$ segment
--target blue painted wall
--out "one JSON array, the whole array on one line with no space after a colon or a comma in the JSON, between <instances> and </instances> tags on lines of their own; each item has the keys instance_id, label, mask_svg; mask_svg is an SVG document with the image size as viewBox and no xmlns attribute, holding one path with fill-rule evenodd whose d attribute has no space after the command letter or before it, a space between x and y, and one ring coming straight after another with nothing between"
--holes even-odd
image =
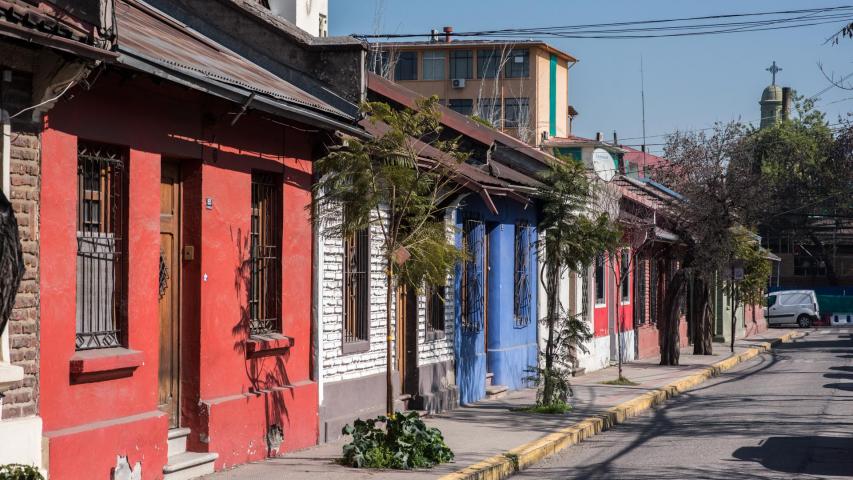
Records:
<instances>
[{"instance_id":1,"label":"blue painted wall","mask_svg":"<svg viewBox=\"0 0 853 480\"><path fill-rule=\"evenodd\" d=\"M487 260L483 251L474 251L474 257L485 262L488 291L485 296L488 303L486 325L478 331L461 327L461 312L458 302L456 308L456 349L457 383L462 404L473 402L485 397L485 377L487 372L494 373L493 384L507 385L511 390L526 387L527 367L537 364L537 325L538 313L536 307L538 280L537 258L535 248L537 218L535 209L532 205L525 209L523 205L506 199L496 199L497 215L491 213L479 197L467 196L457 212L457 227L462 231L464 218L474 217L482 221L482 234L488 237L489 255ZM528 253L528 319L527 323L517 321L514 314L515 290L515 255L516 225L520 222L525 222L530 226L527 230L529 248ZM456 275L456 298L460 298L461 277ZM457 244L461 246L463 237L460 232L457 236ZM489 350L485 348L487 334Z\"/></svg>"}]
</instances>

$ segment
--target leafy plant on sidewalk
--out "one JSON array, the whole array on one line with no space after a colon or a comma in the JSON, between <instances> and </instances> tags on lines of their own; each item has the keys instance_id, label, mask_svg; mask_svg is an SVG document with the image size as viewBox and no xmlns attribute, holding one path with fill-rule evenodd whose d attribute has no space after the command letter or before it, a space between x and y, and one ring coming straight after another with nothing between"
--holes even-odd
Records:
<instances>
[{"instance_id":1,"label":"leafy plant on sidewalk","mask_svg":"<svg viewBox=\"0 0 853 480\"><path fill-rule=\"evenodd\" d=\"M404 413L398 412L390 416L380 416L374 419L363 420L359 419L343 428L342 433L352 436L352 441L343 446L343 464L356 468L384 468L397 469L430 468L438 464L453 461L454 454L446 444L440 430L426 425L416 412ZM382 427L377 427L377 423L385 424Z\"/></svg>"},{"instance_id":2,"label":"leafy plant on sidewalk","mask_svg":"<svg viewBox=\"0 0 853 480\"><path fill-rule=\"evenodd\" d=\"M44 478L38 470L32 466L16 464L9 464L5 465L0 465L0 480L44 480Z\"/></svg>"}]
</instances>

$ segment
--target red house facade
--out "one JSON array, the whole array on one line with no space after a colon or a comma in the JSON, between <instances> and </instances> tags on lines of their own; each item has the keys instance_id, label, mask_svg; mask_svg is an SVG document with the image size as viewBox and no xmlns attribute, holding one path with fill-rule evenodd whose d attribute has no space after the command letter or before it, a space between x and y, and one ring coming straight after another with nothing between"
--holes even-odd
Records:
<instances>
[{"instance_id":1,"label":"red house facade","mask_svg":"<svg viewBox=\"0 0 853 480\"><path fill-rule=\"evenodd\" d=\"M333 130L349 129L354 118L194 32L190 32L158 10L133 2L116 2L119 31L118 61L103 68L84 88L77 86L45 116L42 135L41 234L41 404L48 465L52 479L107 478L121 456L147 480L209 472L318 443L318 392L313 362L314 326L312 314L314 233L310 216L314 161Z\"/></svg>"}]
</instances>

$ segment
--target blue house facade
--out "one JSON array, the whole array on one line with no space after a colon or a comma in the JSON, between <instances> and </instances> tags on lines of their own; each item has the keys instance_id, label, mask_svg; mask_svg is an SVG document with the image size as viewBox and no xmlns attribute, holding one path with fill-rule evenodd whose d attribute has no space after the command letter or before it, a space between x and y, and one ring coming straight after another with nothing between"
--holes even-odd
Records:
<instances>
[{"instance_id":1,"label":"blue house facade","mask_svg":"<svg viewBox=\"0 0 853 480\"><path fill-rule=\"evenodd\" d=\"M486 397L487 374L492 374L492 384L505 386L512 390L526 387L527 368L537 365L537 255L536 251L537 215L534 205L503 198L495 199L496 213L487 207L481 198L471 195L463 199L456 213L457 245L468 253L467 260L458 265L455 277L456 308L455 335L456 377L461 404L471 403Z\"/></svg>"}]
</instances>

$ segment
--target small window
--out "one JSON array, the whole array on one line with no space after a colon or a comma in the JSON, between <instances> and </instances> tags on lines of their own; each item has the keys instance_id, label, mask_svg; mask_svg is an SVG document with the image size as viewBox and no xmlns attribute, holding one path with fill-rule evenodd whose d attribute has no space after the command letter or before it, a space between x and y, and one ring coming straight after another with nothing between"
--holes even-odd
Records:
<instances>
[{"instance_id":1,"label":"small window","mask_svg":"<svg viewBox=\"0 0 853 480\"><path fill-rule=\"evenodd\" d=\"M500 128L502 112L501 105L501 101L498 99L480 99L478 102L477 116L486 121L496 128Z\"/></svg>"},{"instance_id":2,"label":"small window","mask_svg":"<svg viewBox=\"0 0 853 480\"><path fill-rule=\"evenodd\" d=\"M511 52L505 67L507 78L524 78L529 76L529 50L525 49L518 49Z\"/></svg>"},{"instance_id":3,"label":"small window","mask_svg":"<svg viewBox=\"0 0 853 480\"><path fill-rule=\"evenodd\" d=\"M489 79L496 78L499 72L501 60L501 53L495 49L489 50L477 50L477 64L478 62L477 78L481 79L485 78Z\"/></svg>"},{"instance_id":4,"label":"small window","mask_svg":"<svg viewBox=\"0 0 853 480\"><path fill-rule=\"evenodd\" d=\"M620 269L620 278L621 302L626 303L630 302L630 261L630 257L628 249L621 250Z\"/></svg>"},{"instance_id":5,"label":"small window","mask_svg":"<svg viewBox=\"0 0 853 480\"><path fill-rule=\"evenodd\" d=\"M426 289L426 333L427 341L445 337L445 317L446 311L445 304L446 286L442 285L438 286L434 285L429 285Z\"/></svg>"},{"instance_id":6,"label":"small window","mask_svg":"<svg viewBox=\"0 0 853 480\"><path fill-rule=\"evenodd\" d=\"M603 254L596 257L595 264L595 276L594 280L595 284L595 301L596 305L605 305L605 263Z\"/></svg>"},{"instance_id":7,"label":"small window","mask_svg":"<svg viewBox=\"0 0 853 480\"><path fill-rule=\"evenodd\" d=\"M403 51L405 52L400 52L396 61L395 70L395 79L399 81L414 80L418 80L417 67L418 62L417 56L417 52L411 51Z\"/></svg>"},{"instance_id":8,"label":"small window","mask_svg":"<svg viewBox=\"0 0 853 480\"><path fill-rule=\"evenodd\" d=\"M588 266L584 266L581 275L581 319L585 322L590 322L589 307L589 288L590 270Z\"/></svg>"},{"instance_id":9,"label":"small window","mask_svg":"<svg viewBox=\"0 0 853 480\"><path fill-rule=\"evenodd\" d=\"M371 255L370 254L369 229L366 228L346 236L344 243L344 336L345 352L347 352L347 344L367 343L369 339L370 311L370 297L369 284Z\"/></svg>"},{"instance_id":10,"label":"small window","mask_svg":"<svg viewBox=\"0 0 853 480\"><path fill-rule=\"evenodd\" d=\"M126 194L126 149L98 144L82 142L78 146L77 189L76 345L77 350L118 347L124 345L124 326L127 284L125 263L127 203Z\"/></svg>"},{"instance_id":11,"label":"small window","mask_svg":"<svg viewBox=\"0 0 853 480\"><path fill-rule=\"evenodd\" d=\"M515 239L514 248L515 252L514 301L514 315L516 326L527 326L531 321L531 308L530 308L532 292L530 287L531 283L530 277L531 277L530 267L531 261L531 238L532 228L525 222L516 223L515 230Z\"/></svg>"},{"instance_id":12,"label":"small window","mask_svg":"<svg viewBox=\"0 0 853 480\"><path fill-rule=\"evenodd\" d=\"M473 54L471 50L452 50L450 57L450 75L452 79L472 79L473 70Z\"/></svg>"},{"instance_id":13,"label":"small window","mask_svg":"<svg viewBox=\"0 0 853 480\"><path fill-rule=\"evenodd\" d=\"M443 51L425 51L423 54L423 80L446 80L446 53Z\"/></svg>"},{"instance_id":14,"label":"small window","mask_svg":"<svg viewBox=\"0 0 853 480\"><path fill-rule=\"evenodd\" d=\"M652 323L656 323L658 318L658 297L660 289L660 273L658 263L656 260L652 259L650 262L649 285L649 321Z\"/></svg>"},{"instance_id":15,"label":"small window","mask_svg":"<svg viewBox=\"0 0 853 480\"><path fill-rule=\"evenodd\" d=\"M253 172L251 183L251 231L249 307L249 331L251 335L260 335L281 332L281 240L282 222L281 205L282 199L281 192L282 178L276 174L264 172Z\"/></svg>"},{"instance_id":16,"label":"small window","mask_svg":"<svg viewBox=\"0 0 853 480\"><path fill-rule=\"evenodd\" d=\"M448 102L448 107L452 110L463 115L468 116L472 115L473 111L473 99L450 99Z\"/></svg>"},{"instance_id":17,"label":"small window","mask_svg":"<svg viewBox=\"0 0 853 480\"><path fill-rule=\"evenodd\" d=\"M505 128L524 127L529 125L529 98L507 98L505 101Z\"/></svg>"}]
</instances>

